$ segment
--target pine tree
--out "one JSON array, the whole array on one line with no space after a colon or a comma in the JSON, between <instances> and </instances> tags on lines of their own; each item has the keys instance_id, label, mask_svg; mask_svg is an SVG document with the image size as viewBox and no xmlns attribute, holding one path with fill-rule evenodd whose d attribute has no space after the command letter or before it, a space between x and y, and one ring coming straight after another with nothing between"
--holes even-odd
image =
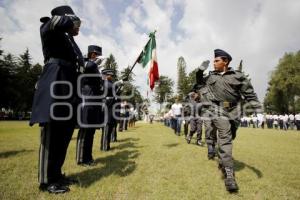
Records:
<instances>
[{"instance_id":1,"label":"pine tree","mask_svg":"<svg viewBox=\"0 0 300 200\"><path fill-rule=\"evenodd\" d=\"M183 57L182 56L178 58L177 67L177 73L178 71L177 78L177 93L180 100L182 100L184 96L186 96L190 90L188 83L188 80L186 72L186 63Z\"/></svg>"},{"instance_id":2,"label":"pine tree","mask_svg":"<svg viewBox=\"0 0 300 200\"><path fill-rule=\"evenodd\" d=\"M107 69L113 69L114 73L114 78L116 81L119 77L118 65L116 61L115 62L115 57L112 55L114 54L110 54L108 58L106 60L104 64L104 68Z\"/></svg>"},{"instance_id":3,"label":"pine tree","mask_svg":"<svg viewBox=\"0 0 300 200\"><path fill-rule=\"evenodd\" d=\"M159 84L154 90L155 95L154 96L154 101L160 104L160 111L162 107L162 105L164 102L168 102L171 97L172 97L173 93L173 89L174 81L170 78L166 76L160 76L159 83Z\"/></svg>"}]
</instances>

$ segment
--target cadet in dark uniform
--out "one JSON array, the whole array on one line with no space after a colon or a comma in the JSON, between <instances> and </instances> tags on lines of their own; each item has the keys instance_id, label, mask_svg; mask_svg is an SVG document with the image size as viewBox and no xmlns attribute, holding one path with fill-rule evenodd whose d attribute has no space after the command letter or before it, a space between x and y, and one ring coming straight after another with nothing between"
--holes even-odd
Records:
<instances>
[{"instance_id":1,"label":"cadet in dark uniform","mask_svg":"<svg viewBox=\"0 0 300 200\"><path fill-rule=\"evenodd\" d=\"M93 44L88 47L88 59L85 64L84 75L92 75L81 79L81 83L83 99L82 107L81 120L82 126L78 132L76 154L76 158L77 164L85 166L90 166L95 164L93 159L92 154L93 141L96 128L100 128L103 123L103 114L101 104L102 98L101 100L102 91L101 91L103 83L98 67L101 62L101 58L98 57L102 55L102 48ZM93 105L91 104L98 104L99 105Z\"/></svg>"},{"instance_id":2,"label":"cadet in dark uniform","mask_svg":"<svg viewBox=\"0 0 300 200\"><path fill-rule=\"evenodd\" d=\"M211 106L209 111L214 114L211 121L218 131L218 146L219 166L224 174L225 178L225 185L227 190L231 192L237 191L238 187L234 175L232 152L232 141L235 137L241 115L240 110L239 103L243 97L249 104L253 108L257 110L261 110L261 106L250 82L242 72L234 70L228 67L230 62L232 59L228 53L219 49L215 49L215 56L214 65L215 71L210 72L208 76L202 79L206 86L201 91L204 98L204 101L211 102Z\"/></svg>"},{"instance_id":3,"label":"cadet in dark uniform","mask_svg":"<svg viewBox=\"0 0 300 200\"><path fill-rule=\"evenodd\" d=\"M42 23L40 30L45 65L39 80L37 84L37 88L34 96L30 126L38 122L41 127L41 142L39 154L39 169L38 177L40 185L40 190L52 193L63 193L69 191L67 184L74 183L74 180L67 178L62 174L61 169L64 162L68 146L73 133L76 121L76 110L78 103L78 99L76 91L77 87L76 83L78 75L83 64L83 58L80 50L72 37L79 34L80 20L69 6L61 6L55 8L51 11L52 17L44 17L40 20Z\"/></svg>"},{"instance_id":4,"label":"cadet in dark uniform","mask_svg":"<svg viewBox=\"0 0 300 200\"><path fill-rule=\"evenodd\" d=\"M107 94L105 98L106 109L105 114L104 114L107 121L107 123L102 133L101 140L100 150L105 151L109 151L110 149L111 134L113 133L115 126L116 122L117 124L116 117L116 108L114 108L114 106L118 101L118 100L115 95L116 94L118 89L115 88L118 88L114 86L113 79L114 71L111 69L105 69L101 71L104 76L104 87L107 92Z\"/></svg>"},{"instance_id":5,"label":"cadet in dark uniform","mask_svg":"<svg viewBox=\"0 0 300 200\"><path fill-rule=\"evenodd\" d=\"M191 107L189 103L190 99L190 95L188 95L184 98L183 105L183 111L184 121L183 119L184 125L184 132L185 138L186 140L188 136L189 126L191 115Z\"/></svg>"}]
</instances>

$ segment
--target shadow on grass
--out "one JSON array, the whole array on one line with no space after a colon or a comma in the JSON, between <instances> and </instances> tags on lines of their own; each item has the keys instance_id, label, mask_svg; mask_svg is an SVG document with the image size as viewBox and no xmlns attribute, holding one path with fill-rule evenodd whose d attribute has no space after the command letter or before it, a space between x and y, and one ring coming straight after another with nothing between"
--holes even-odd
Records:
<instances>
[{"instance_id":1,"label":"shadow on grass","mask_svg":"<svg viewBox=\"0 0 300 200\"><path fill-rule=\"evenodd\" d=\"M126 139L121 139L117 141L121 143L123 142L132 141L138 141L141 139L137 138L124 138Z\"/></svg>"},{"instance_id":2,"label":"shadow on grass","mask_svg":"<svg viewBox=\"0 0 300 200\"><path fill-rule=\"evenodd\" d=\"M171 144L165 144L164 146L169 147L172 148L170 147L175 147L179 145L179 143L173 143Z\"/></svg>"},{"instance_id":3,"label":"shadow on grass","mask_svg":"<svg viewBox=\"0 0 300 200\"><path fill-rule=\"evenodd\" d=\"M32 150L27 150L23 149L21 150L12 151L0 152L0 158L6 158L17 155L18 154L26 153L34 151Z\"/></svg>"},{"instance_id":4,"label":"shadow on grass","mask_svg":"<svg viewBox=\"0 0 300 200\"><path fill-rule=\"evenodd\" d=\"M86 170L75 174L71 174L70 176L78 179L80 183L80 186L85 188L100 180L105 177L107 177L111 175L117 175L121 177L124 177L132 173L136 168L136 164L134 160L134 159L138 157L139 155L138 151L134 150L128 151L130 150L126 150L116 153L115 155L111 155L103 158L99 158L95 160L95 164L96 163L103 166Z\"/></svg>"},{"instance_id":5,"label":"shadow on grass","mask_svg":"<svg viewBox=\"0 0 300 200\"><path fill-rule=\"evenodd\" d=\"M128 143L124 143L117 146L111 147L111 151L112 150L120 149L119 150L130 148L140 148L144 146L136 146L135 143L131 142L126 142Z\"/></svg>"},{"instance_id":6,"label":"shadow on grass","mask_svg":"<svg viewBox=\"0 0 300 200\"><path fill-rule=\"evenodd\" d=\"M98 181L105 177L112 175L117 175L121 177L126 176L130 174L136 169L136 165L135 160L139 155L138 151L136 149L141 147L137 146L135 142L139 140L138 138L127 138L118 141L119 145L111 148L111 150L117 150L117 154L107 156L102 158L95 159L96 167L91 168L75 174L69 175L79 180L80 186L85 188Z\"/></svg>"},{"instance_id":7,"label":"shadow on grass","mask_svg":"<svg viewBox=\"0 0 300 200\"><path fill-rule=\"evenodd\" d=\"M234 164L236 172L237 171L239 171L245 168L246 167L253 171L257 176L258 178L262 178L263 176L262 172L258 169L243 162L242 161L234 160Z\"/></svg>"}]
</instances>

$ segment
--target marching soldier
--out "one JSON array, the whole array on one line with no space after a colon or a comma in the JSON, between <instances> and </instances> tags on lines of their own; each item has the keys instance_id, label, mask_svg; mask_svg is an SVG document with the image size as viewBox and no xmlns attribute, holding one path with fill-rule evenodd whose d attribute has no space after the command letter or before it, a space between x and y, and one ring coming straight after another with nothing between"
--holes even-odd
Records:
<instances>
[{"instance_id":1,"label":"marching soldier","mask_svg":"<svg viewBox=\"0 0 300 200\"><path fill-rule=\"evenodd\" d=\"M236 192L238 189L234 174L232 152L232 140L235 138L238 125L240 121L240 110L238 105L242 98L243 97L249 104L253 108L257 110L261 109L261 106L250 82L244 74L239 71L235 71L228 66L232 58L228 53L217 48L214 52L215 53L214 66L215 70L210 72L208 76L196 81L204 82L205 86L201 91L204 101L210 102L211 105L208 111L213 114L211 121L218 131L218 148L219 166L225 177L225 187L230 192ZM199 68L203 71L207 69L207 68Z\"/></svg>"},{"instance_id":2,"label":"marching soldier","mask_svg":"<svg viewBox=\"0 0 300 200\"><path fill-rule=\"evenodd\" d=\"M76 158L77 164L85 166L91 166L95 164L92 155L92 151L94 135L96 130L96 127L99 128L103 125L103 116L101 104L101 87L103 84L97 65L101 63L101 58L98 57L102 55L102 48L93 44L88 47L88 60L85 64L84 75L93 75L81 78L81 93L83 97L83 100L81 112L81 121L82 125L78 133L77 142L76 154Z\"/></svg>"},{"instance_id":3,"label":"marching soldier","mask_svg":"<svg viewBox=\"0 0 300 200\"><path fill-rule=\"evenodd\" d=\"M187 143L191 143L190 142L195 132L197 132L197 137L196 144L200 146L203 146L202 139L202 120L199 114L198 110L199 110L198 106L200 107L198 103L200 100L200 98L197 93L193 92L191 92L190 97L190 101L189 101L191 108L190 127L190 132L187 137Z\"/></svg>"},{"instance_id":4,"label":"marching soldier","mask_svg":"<svg viewBox=\"0 0 300 200\"><path fill-rule=\"evenodd\" d=\"M38 82L36 91L34 96L30 126L38 122L41 127L41 141L39 153L39 166L38 177L40 185L40 190L52 193L62 193L70 191L67 185L77 182L63 175L61 169L64 162L68 146L74 130L76 121L76 112L78 101L76 90L77 86L76 84L78 75L83 64L83 58L81 52L72 36L78 35L81 21L74 13L71 7L67 6L61 6L55 8L51 11L52 17L44 17L40 19L42 23L40 30L43 52L45 64L42 73Z\"/></svg>"}]
</instances>

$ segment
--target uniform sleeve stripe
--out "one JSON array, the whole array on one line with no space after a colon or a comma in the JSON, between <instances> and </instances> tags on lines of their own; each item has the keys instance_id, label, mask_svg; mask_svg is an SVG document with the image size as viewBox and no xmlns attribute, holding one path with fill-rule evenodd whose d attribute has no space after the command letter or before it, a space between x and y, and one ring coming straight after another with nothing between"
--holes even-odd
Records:
<instances>
[{"instance_id":1,"label":"uniform sleeve stripe","mask_svg":"<svg viewBox=\"0 0 300 200\"><path fill-rule=\"evenodd\" d=\"M53 30L61 18L61 16L54 16L52 20L51 19L50 29Z\"/></svg>"}]
</instances>

